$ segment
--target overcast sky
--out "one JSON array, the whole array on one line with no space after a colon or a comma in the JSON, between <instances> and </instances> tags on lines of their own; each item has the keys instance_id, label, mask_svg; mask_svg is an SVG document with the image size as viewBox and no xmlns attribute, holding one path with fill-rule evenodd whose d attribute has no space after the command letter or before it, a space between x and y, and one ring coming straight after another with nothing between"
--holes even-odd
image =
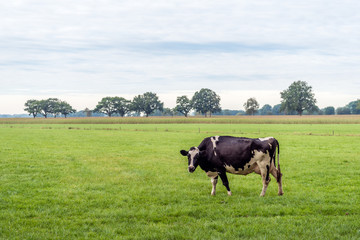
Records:
<instances>
[{"instance_id":1,"label":"overcast sky","mask_svg":"<svg viewBox=\"0 0 360 240\"><path fill-rule=\"evenodd\" d=\"M360 98L360 0L314 0L292 1L274 0L252 1L232 0L183 0L179 1L171 0L63 0L59 1L43 0L12 0L0 2L0 114L23 113L25 101L29 99L42 99L56 97L69 103L78 110L95 107L103 96L120 96L131 100L134 96L149 91L157 93L165 107L175 107L176 96L187 95L190 99L200 88L210 88L220 95L222 109L243 109L244 102L251 97L256 97L261 107L265 104L275 105L281 103L280 92L288 88L291 83L298 80L306 81L312 88L320 108L328 106L340 107Z\"/></svg>"}]
</instances>

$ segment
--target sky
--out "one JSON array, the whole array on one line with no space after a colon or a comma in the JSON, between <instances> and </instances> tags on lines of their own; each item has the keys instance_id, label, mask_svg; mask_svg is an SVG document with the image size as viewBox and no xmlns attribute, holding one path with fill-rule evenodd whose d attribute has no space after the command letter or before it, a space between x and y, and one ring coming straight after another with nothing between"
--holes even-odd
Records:
<instances>
[{"instance_id":1,"label":"sky","mask_svg":"<svg viewBox=\"0 0 360 240\"><path fill-rule=\"evenodd\" d=\"M186 95L190 98L202 88L208 88L216 92L221 98L221 108L240 110L248 98L255 97L261 106L265 104L275 105L281 102L280 92L286 89L296 80L306 81L312 88L320 108L330 106L341 107L360 98L360 0L305 0L301 1L265 0L205 0L63 0L59 1L45 0L14 0L0 2L0 114L15 114L24 113L24 103L30 99L43 99L55 97L67 102L79 111L88 108L92 109L105 96L119 96L131 100L135 96L149 91L157 94L166 107L173 108L176 104L176 97Z\"/></svg>"}]
</instances>

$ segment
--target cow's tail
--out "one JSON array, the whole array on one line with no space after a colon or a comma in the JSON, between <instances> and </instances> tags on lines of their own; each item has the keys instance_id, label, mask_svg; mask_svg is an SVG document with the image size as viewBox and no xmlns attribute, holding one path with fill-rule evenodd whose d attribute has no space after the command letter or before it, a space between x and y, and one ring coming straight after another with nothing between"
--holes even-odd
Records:
<instances>
[{"instance_id":1,"label":"cow's tail","mask_svg":"<svg viewBox=\"0 0 360 240\"><path fill-rule=\"evenodd\" d=\"M277 177L277 182L280 182L281 180L282 174L280 168L280 160L279 162L280 154L280 149L279 142L275 139L277 147L277 168L278 172Z\"/></svg>"}]
</instances>

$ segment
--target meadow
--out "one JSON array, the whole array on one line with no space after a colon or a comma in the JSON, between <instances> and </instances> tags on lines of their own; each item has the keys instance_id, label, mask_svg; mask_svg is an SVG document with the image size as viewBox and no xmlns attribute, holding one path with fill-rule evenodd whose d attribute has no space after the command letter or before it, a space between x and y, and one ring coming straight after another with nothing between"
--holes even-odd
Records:
<instances>
[{"instance_id":1,"label":"meadow","mask_svg":"<svg viewBox=\"0 0 360 240\"><path fill-rule=\"evenodd\" d=\"M69 119L0 119L0 239L360 239L360 123L360 117L344 117L308 117L230 118L193 118L188 120L183 118L136 118L132 120L119 118ZM228 196L225 187L219 182L216 196L210 196L211 181L200 168L191 174L187 172L187 160L179 154L179 150L197 146L206 136L227 135L253 137L274 136L280 143L280 161L283 178L284 196L277 196L277 185L275 179L271 181L265 197L259 197L262 185L260 176L253 174L246 176L228 175L233 196Z\"/></svg>"}]
</instances>

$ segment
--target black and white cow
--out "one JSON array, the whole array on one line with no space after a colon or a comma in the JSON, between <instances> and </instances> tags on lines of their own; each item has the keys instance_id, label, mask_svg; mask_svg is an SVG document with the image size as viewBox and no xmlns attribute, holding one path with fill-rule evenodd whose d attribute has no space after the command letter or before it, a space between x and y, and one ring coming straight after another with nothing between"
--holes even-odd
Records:
<instances>
[{"instance_id":1,"label":"black and white cow","mask_svg":"<svg viewBox=\"0 0 360 240\"><path fill-rule=\"evenodd\" d=\"M262 178L263 186L260 196L264 196L270 180L270 173L274 176L278 184L278 194L283 195L280 166L279 161L279 144L277 140L272 137L251 139L249 138L225 136L215 136L206 138L205 138L198 147L192 147L189 151L181 150L180 153L184 156L188 156L188 170L191 174L199 166L206 172L207 176L211 178L212 186L211 195L215 195L217 181L219 175L229 194L228 195L232 194L229 187L229 183L226 174L228 172L233 174L246 175L253 172L260 174ZM278 149L278 158L277 169L275 163L276 149Z\"/></svg>"}]
</instances>

